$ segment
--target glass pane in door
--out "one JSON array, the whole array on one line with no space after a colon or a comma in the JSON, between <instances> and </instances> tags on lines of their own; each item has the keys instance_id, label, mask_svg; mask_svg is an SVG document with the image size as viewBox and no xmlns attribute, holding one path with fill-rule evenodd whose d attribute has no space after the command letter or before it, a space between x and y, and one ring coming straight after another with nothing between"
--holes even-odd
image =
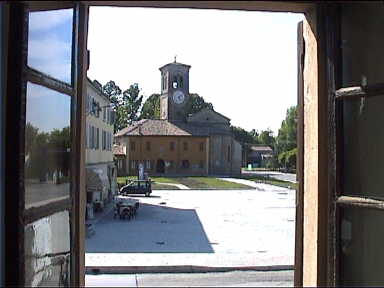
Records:
<instances>
[{"instance_id":1,"label":"glass pane in door","mask_svg":"<svg viewBox=\"0 0 384 288\"><path fill-rule=\"evenodd\" d=\"M44 73L54 78L70 84L72 83L72 61L73 9L63 9L61 10L29 12L28 51L28 66Z\"/></svg>"},{"instance_id":2,"label":"glass pane in door","mask_svg":"<svg viewBox=\"0 0 384 288\"><path fill-rule=\"evenodd\" d=\"M383 271L384 263L384 251L383 247L384 239L384 211L359 208L346 208L341 210L341 219L340 258L341 286L384 286L384 275Z\"/></svg>"},{"instance_id":3,"label":"glass pane in door","mask_svg":"<svg viewBox=\"0 0 384 288\"><path fill-rule=\"evenodd\" d=\"M356 2L352 2L347 5L343 5L341 15L341 33L342 65L343 72L342 83L342 87L347 87L364 84L384 83L384 59L383 55L384 45L383 37L384 25L384 7L383 3L378 1L374 2Z\"/></svg>"},{"instance_id":4,"label":"glass pane in door","mask_svg":"<svg viewBox=\"0 0 384 288\"><path fill-rule=\"evenodd\" d=\"M64 199L70 197L70 170L71 156L70 149L71 145L70 130L71 104L71 97L42 86L33 84L28 82L27 87L26 108L25 153L25 208L46 205L53 201Z\"/></svg>"},{"instance_id":5,"label":"glass pane in door","mask_svg":"<svg viewBox=\"0 0 384 288\"><path fill-rule=\"evenodd\" d=\"M383 175L384 167L384 131L383 127L384 119L384 94L378 97L353 100L343 100L344 147L342 152L344 160L343 167L343 195L376 197L384 199L384 179ZM384 4L379 2L363 3L354 2L342 6L341 17L342 87L346 87L384 83L384 42L383 38L384 24Z\"/></svg>"},{"instance_id":6,"label":"glass pane in door","mask_svg":"<svg viewBox=\"0 0 384 288\"><path fill-rule=\"evenodd\" d=\"M384 115L383 111L384 105L384 96L363 99L343 101L343 123L344 127L343 134L343 140L344 144L343 151L343 189L342 194L347 195L384 199L384 179L383 175L384 167L384 125Z\"/></svg>"},{"instance_id":7,"label":"glass pane in door","mask_svg":"<svg viewBox=\"0 0 384 288\"><path fill-rule=\"evenodd\" d=\"M61 211L52 215L45 217L25 226L24 234L25 240L25 286L30 287L42 286L47 287L65 287L69 286L70 256L70 238L69 211Z\"/></svg>"}]
</instances>

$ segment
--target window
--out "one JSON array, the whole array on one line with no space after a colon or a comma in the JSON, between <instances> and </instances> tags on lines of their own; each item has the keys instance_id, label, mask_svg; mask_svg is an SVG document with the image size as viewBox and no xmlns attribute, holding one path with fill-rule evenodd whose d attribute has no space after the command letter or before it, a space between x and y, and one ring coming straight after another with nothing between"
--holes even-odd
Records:
<instances>
[{"instance_id":1,"label":"window","mask_svg":"<svg viewBox=\"0 0 384 288\"><path fill-rule=\"evenodd\" d=\"M117 168L119 169L123 169L123 159L118 159L117 164Z\"/></svg>"},{"instance_id":2,"label":"window","mask_svg":"<svg viewBox=\"0 0 384 288\"><path fill-rule=\"evenodd\" d=\"M227 158L228 162L231 161L231 149L230 145L228 145L227 150Z\"/></svg>"},{"instance_id":3,"label":"window","mask_svg":"<svg viewBox=\"0 0 384 288\"><path fill-rule=\"evenodd\" d=\"M88 148L93 149L94 147L94 127L91 125L89 126L90 130L90 147Z\"/></svg>"},{"instance_id":4,"label":"window","mask_svg":"<svg viewBox=\"0 0 384 288\"><path fill-rule=\"evenodd\" d=\"M131 167L132 169L136 169L137 165L137 162L139 161L135 160L131 160Z\"/></svg>"},{"instance_id":5,"label":"window","mask_svg":"<svg viewBox=\"0 0 384 288\"><path fill-rule=\"evenodd\" d=\"M105 137L104 142L104 148L105 146L104 150L108 150L108 143L107 136L108 138L107 131L104 131L104 139Z\"/></svg>"},{"instance_id":6,"label":"window","mask_svg":"<svg viewBox=\"0 0 384 288\"><path fill-rule=\"evenodd\" d=\"M88 127L86 124L85 135L85 147L87 150L88 146Z\"/></svg>"},{"instance_id":7,"label":"window","mask_svg":"<svg viewBox=\"0 0 384 288\"><path fill-rule=\"evenodd\" d=\"M81 154L79 137L73 139L82 111L74 110L78 102L76 95L77 77L73 77L79 69L73 62L75 53L74 47L78 47L78 40L73 33L77 26L77 15L73 8L50 11L34 11L33 7L34 3L29 3L18 16L28 20L28 23L18 23L17 18L9 26L21 25L26 28L23 32L9 33L26 40L15 45L24 47L21 54L15 49L9 49L16 53L16 58L27 57L27 62L21 61L17 71L13 72L11 77L23 73L24 77L16 84L26 89L22 91L16 86L15 96L25 103L25 118L16 121L15 126L23 131L24 135L20 135L17 141L24 146L27 160L8 168L22 172L17 177L18 182L24 181L22 190L15 187L14 194L20 196L23 201L7 201L13 206L13 202L18 206L7 218L15 219L13 227L17 228L18 234L12 240L20 249L12 251L12 259L19 272L16 286L44 286L48 283L54 283L58 286L73 286L72 263L76 260L72 256L76 249L71 249L79 239L78 234L72 233L80 227L73 212L80 207L78 201L73 201L78 195L77 188L80 162L78 157L72 157ZM46 19L61 19L60 25L48 25ZM60 39L60 50L52 39ZM11 58L8 65L13 66ZM78 130L85 135L86 131ZM5 8L1 5L1 13ZM21 104L15 103L19 109ZM54 2L51 9L56 7ZM8 277L12 277L8 271Z\"/></svg>"},{"instance_id":8,"label":"window","mask_svg":"<svg viewBox=\"0 0 384 288\"><path fill-rule=\"evenodd\" d=\"M112 137L112 133L110 131L109 133L109 151L112 151L112 141L113 141Z\"/></svg>"},{"instance_id":9,"label":"window","mask_svg":"<svg viewBox=\"0 0 384 288\"><path fill-rule=\"evenodd\" d=\"M147 141L149 142L146 142L146 150L149 151L151 150L151 142Z\"/></svg>"},{"instance_id":10,"label":"window","mask_svg":"<svg viewBox=\"0 0 384 288\"><path fill-rule=\"evenodd\" d=\"M184 142L183 145L183 150L186 151L188 150L188 142Z\"/></svg>"},{"instance_id":11,"label":"window","mask_svg":"<svg viewBox=\"0 0 384 288\"><path fill-rule=\"evenodd\" d=\"M174 89L177 89L178 87L177 77L175 76L173 77L173 81L172 85Z\"/></svg>"},{"instance_id":12,"label":"window","mask_svg":"<svg viewBox=\"0 0 384 288\"><path fill-rule=\"evenodd\" d=\"M135 142L131 142L130 148L131 146L131 151L135 151Z\"/></svg>"},{"instance_id":13,"label":"window","mask_svg":"<svg viewBox=\"0 0 384 288\"><path fill-rule=\"evenodd\" d=\"M95 148L98 149L99 149L99 128L96 128L96 141L95 145L96 143Z\"/></svg>"},{"instance_id":14,"label":"window","mask_svg":"<svg viewBox=\"0 0 384 288\"><path fill-rule=\"evenodd\" d=\"M175 142L170 142L170 151L174 151L175 149Z\"/></svg>"},{"instance_id":15,"label":"window","mask_svg":"<svg viewBox=\"0 0 384 288\"><path fill-rule=\"evenodd\" d=\"M183 77L181 76L179 76L179 84L180 88L183 88Z\"/></svg>"},{"instance_id":16,"label":"window","mask_svg":"<svg viewBox=\"0 0 384 288\"><path fill-rule=\"evenodd\" d=\"M96 102L96 108L95 106L96 112L95 110L96 114L95 116L98 118L100 117L100 109L101 111L100 107L100 103L98 102Z\"/></svg>"},{"instance_id":17,"label":"window","mask_svg":"<svg viewBox=\"0 0 384 288\"><path fill-rule=\"evenodd\" d=\"M103 129L102 132L102 150L106 150L106 133Z\"/></svg>"},{"instance_id":18,"label":"window","mask_svg":"<svg viewBox=\"0 0 384 288\"><path fill-rule=\"evenodd\" d=\"M171 160L169 162L169 168L174 168L174 162L175 161Z\"/></svg>"},{"instance_id":19,"label":"window","mask_svg":"<svg viewBox=\"0 0 384 288\"><path fill-rule=\"evenodd\" d=\"M150 160L146 160L145 163L145 169L150 170L151 170L151 161Z\"/></svg>"},{"instance_id":20,"label":"window","mask_svg":"<svg viewBox=\"0 0 384 288\"><path fill-rule=\"evenodd\" d=\"M107 116L106 117L107 111L106 107L104 107L102 108L103 112L103 121L106 122Z\"/></svg>"},{"instance_id":21,"label":"window","mask_svg":"<svg viewBox=\"0 0 384 288\"><path fill-rule=\"evenodd\" d=\"M99 109L98 111L99 106L97 102L96 102L94 98L92 98L91 103L91 115L92 113L95 117L99 117Z\"/></svg>"},{"instance_id":22,"label":"window","mask_svg":"<svg viewBox=\"0 0 384 288\"><path fill-rule=\"evenodd\" d=\"M204 162L205 161L201 160L199 162L199 168L204 168Z\"/></svg>"},{"instance_id":23,"label":"window","mask_svg":"<svg viewBox=\"0 0 384 288\"><path fill-rule=\"evenodd\" d=\"M87 95L86 104L86 112L89 114L91 111L91 97L88 93Z\"/></svg>"},{"instance_id":24,"label":"window","mask_svg":"<svg viewBox=\"0 0 384 288\"><path fill-rule=\"evenodd\" d=\"M201 152L204 151L204 142L201 142L199 146L199 149Z\"/></svg>"},{"instance_id":25,"label":"window","mask_svg":"<svg viewBox=\"0 0 384 288\"><path fill-rule=\"evenodd\" d=\"M92 143L91 140L91 125L87 124L86 127L87 127L88 137L88 144L87 148L90 149L92 148L91 143Z\"/></svg>"},{"instance_id":26,"label":"window","mask_svg":"<svg viewBox=\"0 0 384 288\"><path fill-rule=\"evenodd\" d=\"M104 150L111 151L112 149L112 134L110 132L104 131L103 131L105 136L104 136L105 138L105 142L103 147L105 147Z\"/></svg>"},{"instance_id":27,"label":"window","mask_svg":"<svg viewBox=\"0 0 384 288\"><path fill-rule=\"evenodd\" d=\"M111 110L111 119L110 124L113 125L114 125L115 119L115 111Z\"/></svg>"},{"instance_id":28,"label":"window","mask_svg":"<svg viewBox=\"0 0 384 288\"><path fill-rule=\"evenodd\" d=\"M189 168L190 165L189 160L182 160L181 166L183 167L181 168L186 168L184 169Z\"/></svg>"}]
</instances>

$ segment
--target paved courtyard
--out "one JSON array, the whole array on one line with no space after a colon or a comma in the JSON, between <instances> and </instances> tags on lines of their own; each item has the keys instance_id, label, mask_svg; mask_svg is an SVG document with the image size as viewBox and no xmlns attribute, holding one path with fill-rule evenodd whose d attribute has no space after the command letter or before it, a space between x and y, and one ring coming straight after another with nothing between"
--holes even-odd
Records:
<instances>
[{"instance_id":1,"label":"paved courtyard","mask_svg":"<svg viewBox=\"0 0 384 288\"><path fill-rule=\"evenodd\" d=\"M245 175L249 175L269 177L275 179L295 183L297 182L296 175L297 174L290 173L286 173L274 171L249 171L245 169L243 169L242 174Z\"/></svg>"},{"instance_id":2,"label":"paved courtyard","mask_svg":"<svg viewBox=\"0 0 384 288\"><path fill-rule=\"evenodd\" d=\"M150 197L133 197L141 200L141 206L135 219L130 221L113 219L113 210L108 213L95 224L95 235L86 240L86 266L162 266L187 265L217 267L235 267L285 265L293 265L294 245L295 191L265 184L256 184L255 189L243 190L155 190Z\"/></svg>"}]
</instances>

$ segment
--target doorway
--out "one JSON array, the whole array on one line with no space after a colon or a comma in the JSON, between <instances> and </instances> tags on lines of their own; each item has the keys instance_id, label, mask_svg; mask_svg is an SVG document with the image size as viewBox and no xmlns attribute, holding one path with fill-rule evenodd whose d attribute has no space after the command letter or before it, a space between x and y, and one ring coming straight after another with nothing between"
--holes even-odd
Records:
<instances>
[{"instance_id":1,"label":"doorway","mask_svg":"<svg viewBox=\"0 0 384 288\"><path fill-rule=\"evenodd\" d=\"M156 165L156 172L161 174L165 173L165 161L161 159L158 159Z\"/></svg>"},{"instance_id":2,"label":"doorway","mask_svg":"<svg viewBox=\"0 0 384 288\"><path fill-rule=\"evenodd\" d=\"M282 11L280 10L291 11L301 11L301 12L305 11L307 7L298 7L297 5L301 6L299 5L301 4L290 3L292 4L286 4L289 6L285 6L282 8L275 8L278 7L273 4L269 4L270 5L269 7L268 4L261 4L259 5L267 5L267 6L262 6L258 7L259 4L254 4L251 5L257 5L252 8L253 7L251 7L247 9L255 10L259 9L263 10L264 9ZM244 6L246 5L250 5L252 4L246 4L242 3L244 4L238 4L244 9L248 7ZM211 4L203 4L199 3L201 4L193 4L199 6L213 5ZM157 3L159 4L152 4L154 3L148 5L162 6L164 4ZM78 273L80 273L80 274L77 276L81 278L81 273L81 269L77 269ZM174 4L175 6L182 5L192 5L190 4ZM86 19L80 19L80 23L82 21L88 22L84 20ZM77 280L79 281L74 283L81 283L82 280ZM76 201L81 201L79 197L79 199L75 198L78 200L74 201L77 203ZM232 4L230 5L233 9L232 5L236 6L236 4ZM86 27L86 24L83 23L84 27ZM80 266L81 264L81 260L79 260ZM97 5L101 5L103 3L99 4L101 3L97 4ZM138 5L137 2L136 4L132 4L133 5ZM84 16L86 17L86 14L82 14ZM85 141L83 140L79 140L81 144L81 141ZM226 8L223 9L228 9L228 5ZM119 4L121 5L125 5L125 2L124 4ZM143 2L143 5L147 5L149 4L144 4ZM81 259L81 255L80 257L77 259ZM79 256L81 253L81 251L77 253L80 253ZM104 3L105 6L105 4L109 5L106 3ZM126 4L126 5L130 5L130 4ZM221 7L219 4L219 8ZM81 189L78 190L81 191ZM85 4L80 4L83 5ZM83 57L85 54L84 52L84 54ZM84 67L86 66L85 64ZM85 75L84 78L85 80ZM6 138L9 139L11 138Z\"/></svg>"},{"instance_id":3,"label":"doorway","mask_svg":"<svg viewBox=\"0 0 384 288\"><path fill-rule=\"evenodd\" d=\"M202 66L202 62L215 63L219 60L225 57L214 57L209 49L207 52L209 54L212 62L209 62L208 60L199 62L196 60L196 62L189 63L187 60L184 60L180 54L173 58L173 54L171 59L163 63L156 64L157 59L151 58L151 60L147 56L146 63L149 63L150 65L162 67L160 69L161 73L161 92L163 92L159 101L163 101L166 95L168 98L167 100L169 105L162 105L168 108L168 111L164 110L165 114L162 119L141 119L138 128L129 126L125 131L124 134L125 139L120 139L117 142L119 143L136 143L135 151L128 156L127 156L128 159L138 159L133 157L141 157L138 161L150 162L154 160L155 163L153 172L165 174L164 164L167 163L166 168L172 160L176 167L175 171L189 176L190 171L199 172L206 166L211 171L214 170L216 174L225 174L225 177L237 167L234 159L239 159L235 152L238 151L239 143L227 135L214 134L220 128L227 131L232 128L230 125L231 114L226 114L235 110L249 116L254 110L248 111L247 113L241 110L245 110L244 105L239 103L248 103L249 105L246 105L252 108L256 104L249 99L240 99L241 98L239 94L236 100L232 96L233 102L230 101L223 101L223 99L231 99L228 95L224 95L223 90L218 90L224 88L221 82L229 82L230 73L219 73L218 70L214 66L210 68L208 64L207 66ZM162 215L162 219L161 227L155 227L161 229L162 227L165 230L173 224L169 219L175 218L180 219L180 223L182 219L187 219L189 216L191 219L196 221L188 221L182 222L185 224L182 228L177 231L181 231L180 237L171 238L171 237L161 240L155 239L159 236L160 231L153 229L151 231L156 231L156 233L152 233L152 235L141 236L146 239L154 239L146 245L138 246L138 245L131 245L131 243L127 243L126 245L120 245L112 241L108 242L107 239L96 236L87 242L89 249L87 250L86 259L93 259L93 261L87 261L88 263L96 263L93 266L88 266L89 271L101 263L97 261L96 255L91 255L97 253L111 253L118 252L122 254L125 253L124 257L129 257L132 256L132 252L141 252L141 254L147 253L146 255L141 256L144 257L140 259L150 259L152 255L149 255L148 252L153 251L153 252L172 254L171 252L192 253L195 252L195 254L200 256L204 255L202 253L211 253L214 254L215 249L220 250L220 247L225 247L221 251L230 251L231 250L230 244L224 240L228 237L225 236L230 224L224 225L222 231L226 231L220 234L220 239L212 240L208 236L218 232L217 230L212 232L214 226L218 227L223 224L213 225L208 221L209 219L199 216L209 211L209 207L207 207L207 203L213 203L208 201L203 205L199 201L190 201L189 206L185 206L185 208L190 208L190 210L197 210L195 212L187 213L188 211L182 211L182 205L180 207L173 207L172 205L176 205L174 199L177 199L178 196L177 194L186 196L183 198L193 197L193 192L189 192L182 191L179 194L178 191L166 194L166 192L154 194L162 199L161 200L155 200L155 199L141 199L144 207L143 210L146 215L157 214L157 215ZM191 111L195 113L191 113L194 117L191 121L199 122L200 126L193 126L196 132L194 130L190 129L188 137L180 138L180 135L186 135L188 131L184 132L181 125L186 123L182 123L178 126L176 124L173 126L169 123L168 119L175 120L170 118L166 118L168 112L168 115L175 117L174 111L169 111L173 109L182 112L179 107L192 96L188 95L189 79L192 79L192 77L201 77L200 75L202 70L209 71L212 69L211 73L216 76L212 76L211 90L213 86L215 88L215 92L211 92L206 94L214 94L217 97L219 94L221 99L216 99L210 101L215 108L211 110ZM256 255L263 254L263 259L272 259L271 255L278 256L276 251L287 250L286 254L283 255L290 259L285 262L282 260L279 262L272 263L276 265L289 265L289 267L293 264L293 251L294 251L294 211L295 211L294 203L295 196L292 189L290 191L271 191L275 198L272 201L286 201L289 211L286 213L290 215L283 220L288 223L285 226L290 228L286 231L285 228L281 228L287 232L286 235L289 235L289 240L285 241L286 246L279 246L281 249L279 250L276 247L272 253L273 247L265 245L264 248L257 246L255 248L256 244L253 245L249 242L243 245L238 242L245 239L235 238L239 240L234 246L242 246L243 249L237 249L238 251L241 250L241 253L247 254L245 252L245 250L254 252ZM243 203L245 195L248 195L246 191L238 202L237 200L233 202L237 204L232 205L226 202L225 204L220 205L220 209L214 209L217 210L216 216L212 216L213 219L224 219L225 211L221 211L226 209L227 213L231 214L235 209L239 208L236 206L249 207L245 209L248 212L244 212L243 217L228 217L233 219L226 219L227 221L226 223L243 223L242 221L246 219L253 219L252 220L265 218L260 215L252 214L249 209L252 206L252 203L257 202L254 198L257 193L253 193L248 197L253 199L248 201L248 203ZM102 10L97 7L91 7L89 50L90 51L91 67L96 67L94 70L89 71L89 76L97 80L104 78L95 73L97 71L97 66L101 65L98 58L101 57L97 48L97 40L95 40L95 34L94 31L99 31L98 34L101 35L105 33L105 30L101 30L101 27L96 24L101 22L93 19L97 19L95 15L92 19L92 11ZM140 11L139 10L150 10L152 17L146 16L139 16L139 18L146 18L155 20L154 18L157 14L165 13L166 11L168 14L167 18L170 18L166 20L171 20L171 16L169 14L176 14L174 17L177 17L178 13L188 13L180 9L169 9L173 11L167 11L168 9L158 10L158 9L134 9L134 8L119 9L120 16L113 16L113 19L129 19L133 17L123 17L123 13L128 13L129 10L133 10L129 13L138 14ZM256 76L252 76L252 73L256 73L254 68L253 72L243 72L243 79L236 78L232 75L232 81L234 84L243 81L245 87L247 83L251 83L251 80L257 78ZM294 60L296 49L296 23L292 24L290 50L292 53L291 55ZM156 96L154 92L157 92L157 87L160 82L151 84L156 87L150 90L145 86L146 82L143 82L138 78L138 87L149 90L146 92L147 95L152 95L147 98L150 99L153 94L154 99ZM196 243L191 243L192 240L186 242L178 247L170 247L171 245L170 243L180 243L181 235L187 235L189 233L195 237L188 237L195 240ZM177 42L186 42L186 38L191 38L192 31L185 32L184 35L180 31L173 31L179 36ZM187 181L181 183L189 188L197 186L199 179L197 178L188 177ZM116 85L126 85L128 94L128 89L130 89L129 83L123 83L121 80L117 81L119 75L111 74L106 77L110 77ZM202 136L205 136L197 129L199 128L205 132L209 126L213 130L212 135L215 135L205 140ZM224 110L226 107L221 108L224 112L217 107L224 102L226 104L239 105L239 109L234 109L231 106L229 110ZM208 186L211 190L206 191L206 197L213 198L217 195L220 198L217 191L213 191L212 187ZM205 14L205 19L211 11L189 10L189 14L195 13L195 15ZM135 260L139 261L131 265L139 267L142 266L142 262L151 263L152 260L149 261L140 261L139 255L135 254ZM241 265L245 265L251 262L252 266L257 266L257 263L252 262L252 254L248 253L247 262L244 260ZM243 56L243 60L236 59L238 60L237 63L243 63L244 67L255 66L248 62L248 66L247 66L247 61L244 59L249 57ZM279 65L282 65L281 61L276 59L276 56L273 63L268 63L270 66L269 68ZM268 157L266 156L263 161L258 161L258 165L265 167L266 163L270 163ZM220 11L213 12L213 15L231 15L232 11L223 12ZM252 17L263 17L259 14L245 13L250 22ZM149 39L156 39L156 35L149 34L149 31L139 32L139 34L148 34L147 36ZM289 77L293 78L289 81L290 83L296 83L296 74L293 70ZM132 232L135 234L140 232L133 222L130 227ZM155 69L148 67L148 73L157 73L160 81L160 74L157 69ZM296 102L296 91L294 90L290 93L290 98L293 102ZM124 27L132 25L126 23L113 23L115 27ZM171 129L167 129L166 133L161 134L160 132L164 132L161 130L160 124L163 126L169 125ZM107 229L116 223L105 223L106 225L103 226L100 231L106 231L102 229ZM227 69L236 71L241 70L240 66L229 68L229 63L224 71ZM269 111L269 114L271 114L273 110L273 105L276 106L276 103L262 110ZM234 57L234 54L227 53L226 58L229 61L231 58L240 58L238 56ZM266 133L263 133L266 142L267 140L271 140L271 135L266 131ZM231 197L227 197L227 200L233 196L236 197L235 192L239 192L240 195L240 191L228 191L228 195L231 195ZM162 214L159 211L163 212L164 211L172 212L175 216L174 217ZM191 92L193 88L195 91L203 88L200 88L202 85L191 86ZM97 243L111 243L111 247L105 247ZM113 28L112 25L108 28L106 30L113 31L114 34L118 28ZM286 161L286 164L291 164L291 170L294 160L291 157L289 161ZM195 227L194 233L191 233L188 229L190 225ZM108 84L103 83L111 83L109 80L100 80L103 86ZM183 90L169 92L169 89L177 89L182 86ZM252 122L258 122L251 117L251 119L248 118L247 124ZM197 193L202 193L202 189L199 188L205 188L201 186L197 188L196 195ZM288 79L288 76L286 77L277 76L275 71L275 78L282 78L286 80ZM135 59L140 57L140 53L133 52L132 55L136 55ZM259 152L264 154L270 153L269 156L272 154L266 150L262 150ZM108 13L104 12L99 14L102 14L105 20L107 17ZM258 54L257 59L262 58L261 55L266 55L264 53L255 53ZM189 40L195 43L199 43L200 40L192 39ZM173 75L175 67L178 67L177 75ZM232 12L237 15L232 17L239 17L240 12ZM192 28L196 30L196 23L192 21L189 22L194 23ZM194 266L198 261L194 259L194 262L189 262L185 264L193 263ZM220 31L220 25L214 28L216 31ZM167 205L168 209L163 209L160 205ZM260 105L262 106L262 103L267 102L260 98ZM140 61L141 68L144 70L143 61ZM104 67L104 71L108 71L108 66L102 65ZM265 87L273 86L273 83L266 84ZM117 12L117 9L105 8L107 11L109 9ZM288 88L287 85L282 85L282 87L285 87L285 93ZM113 63L115 61L112 58L109 59L110 63ZM162 179L152 179L161 183ZM263 227L263 223L257 223L259 227ZM110 52L111 55L117 55L117 52ZM116 47L125 47L125 45L116 45ZM245 92L239 92L238 93L246 96ZM207 96L200 96L208 101ZM157 127L153 134L150 134L155 127ZM253 235L248 238L257 238L258 237ZM268 50L267 44L262 47ZM175 129L178 135L172 134ZM281 237L279 236L274 237L274 239L280 239ZM227 21L229 24L237 21ZM221 28L224 31L230 27ZM275 50L277 45L271 45ZM163 180L168 185L170 181ZM265 243L269 241L260 241L257 245L262 242ZM252 139L256 139L256 132ZM255 149L264 147L250 147ZM171 255L166 257L172 258L175 256ZM251 43L254 49L255 42ZM127 263L134 263L132 261L126 261ZM144 42L142 47L147 47ZM296 62L293 62L293 66L296 66ZM208 179L219 182L216 179ZM142 221L140 226L142 227L144 224ZM145 101L143 107L147 106ZM279 116L283 119L285 115ZM180 265L181 262L174 262ZM242 28L237 28L232 30L237 30ZM159 30L157 35L161 35ZM164 108L160 106L160 111ZM195 114L200 112L205 114ZM107 235L105 233L99 233L103 235ZM240 233L234 233L233 234L240 235ZM128 269L129 267L126 267L121 269ZM169 22L162 21L165 24ZM265 232L266 235L272 235ZM230 261L226 261L226 263L231 263ZM248 91L254 90L249 88ZM173 83L169 83L169 81L173 81ZM140 97L137 97L135 99L140 99ZM240 171L241 167L239 166L239 173ZM248 47L248 50L253 50ZM229 87L229 84L224 87ZM180 119L177 117L177 120L180 121ZM198 135L202 138L197 138ZM280 206L275 209L280 209ZM140 219L140 214L137 219ZM261 44L257 43L259 47ZM171 137L178 137L173 139ZM155 153L159 152L157 156ZM165 25L167 28L169 25ZM226 36L232 38L232 36ZM131 63L132 67L134 63ZM284 92L282 90L280 94ZM166 204L160 204L160 203L166 203ZM241 227L240 224L237 227ZM123 261L117 263L123 263ZM258 138L257 139L261 139L262 137ZM161 159L158 158L160 155ZM147 165L146 168L149 170ZM173 21L173 23L178 21ZM190 72L189 67L191 67ZM170 93L175 92L175 94ZM260 95L265 93L260 93ZM145 117L150 117L151 115ZM280 120L276 122L281 122ZM253 174L249 176L252 177ZM247 186L253 188L255 187ZM179 205L182 200L180 200ZM181 257L179 259L184 259ZM137 29L138 32L140 29ZM238 39L239 42L242 42ZM232 224L236 226L236 225Z\"/></svg>"}]
</instances>

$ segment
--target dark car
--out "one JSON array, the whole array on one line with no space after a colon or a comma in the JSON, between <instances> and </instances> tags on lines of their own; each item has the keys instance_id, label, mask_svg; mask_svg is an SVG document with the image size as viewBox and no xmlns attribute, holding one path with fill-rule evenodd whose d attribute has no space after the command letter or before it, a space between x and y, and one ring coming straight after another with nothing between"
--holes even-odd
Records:
<instances>
[{"instance_id":1,"label":"dark car","mask_svg":"<svg viewBox=\"0 0 384 288\"><path fill-rule=\"evenodd\" d=\"M120 189L120 194L124 195L133 194L143 194L147 197L149 197L152 192L151 184L151 180L133 180L128 184L124 186Z\"/></svg>"}]
</instances>

